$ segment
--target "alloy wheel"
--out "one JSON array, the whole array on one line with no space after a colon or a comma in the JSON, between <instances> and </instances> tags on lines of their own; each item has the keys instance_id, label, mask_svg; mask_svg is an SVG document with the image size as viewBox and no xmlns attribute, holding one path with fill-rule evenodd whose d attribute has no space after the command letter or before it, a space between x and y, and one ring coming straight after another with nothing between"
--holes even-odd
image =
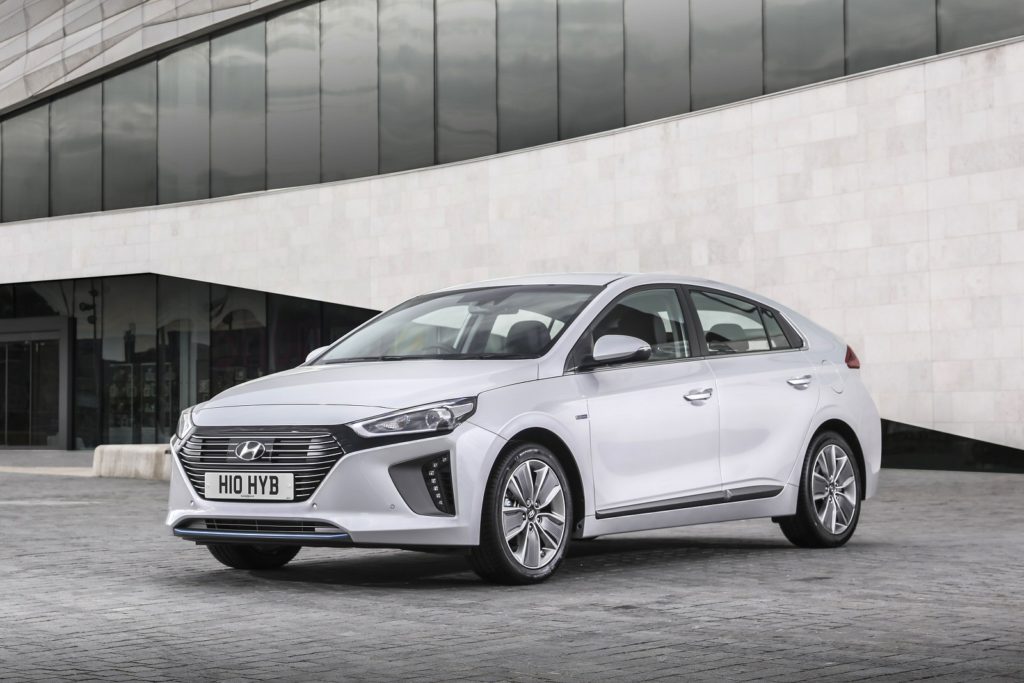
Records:
<instances>
[{"instance_id":1,"label":"alloy wheel","mask_svg":"<svg viewBox=\"0 0 1024 683\"><path fill-rule=\"evenodd\" d=\"M854 520L858 502L858 496L855 466L848 454L839 446L833 443L825 445L816 456L812 472L812 496L817 516L824 528L834 535L842 534Z\"/></svg>"},{"instance_id":2,"label":"alloy wheel","mask_svg":"<svg viewBox=\"0 0 1024 683\"><path fill-rule=\"evenodd\" d=\"M519 464L506 482L502 514L503 532L506 545L517 562L528 569L539 569L553 560L562 544L565 534L565 497L559 477L548 464L536 459L530 459Z\"/></svg>"}]
</instances>

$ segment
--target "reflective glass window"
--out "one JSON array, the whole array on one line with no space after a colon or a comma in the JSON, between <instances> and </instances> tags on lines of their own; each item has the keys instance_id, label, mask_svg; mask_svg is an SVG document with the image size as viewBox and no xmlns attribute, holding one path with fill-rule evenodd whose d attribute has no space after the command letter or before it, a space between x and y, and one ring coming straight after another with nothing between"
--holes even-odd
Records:
<instances>
[{"instance_id":1,"label":"reflective glass window","mask_svg":"<svg viewBox=\"0 0 1024 683\"><path fill-rule=\"evenodd\" d=\"M766 92L774 92L842 76L844 72L844 0L773 0L764 4L764 76Z\"/></svg>"},{"instance_id":2,"label":"reflective glass window","mask_svg":"<svg viewBox=\"0 0 1024 683\"><path fill-rule=\"evenodd\" d=\"M378 173L378 69L377 4L358 0L323 0L320 5L321 17L321 89L322 181L330 181L372 175Z\"/></svg>"},{"instance_id":3,"label":"reflective glass window","mask_svg":"<svg viewBox=\"0 0 1024 683\"><path fill-rule=\"evenodd\" d=\"M156 439L158 379L156 344L156 306L155 275L104 278L102 282L103 310L102 345L103 401L106 443L154 443Z\"/></svg>"},{"instance_id":4,"label":"reflective glass window","mask_svg":"<svg viewBox=\"0 0 1024 683\"><path fill-rule=\"evenodd\" d=\"M14 309L14 298L13 285L0 285L0 318L12 318L15 316Z\"/></svg>"},{"instance_id":5,"label":"reflective glass window","mask_svg":"<svg viewBox=\"0 0 1024 683\"><path fill-rule=\"evenodd\" d=\"M437 0L437 161L443 163L488 155L497 152L496 37L496 0Z\"/></svg>"},{"instance_id":6,"label":"reflective glass window","mask_svg":"<svg viewBox=\"0 0 1024 683\"><path fill-rule=\"evenodd\" d=\"M48 216L49 206L49 107L45 105L21 113L4 120L0 126L2 161L2 217L4 221L14 221Z\"/></svg>"},{"instance_id":7,"label":"reflective glass window","mask_svg":"<svg viewBox=\"0 0 1024 683\"><path fill-rule=\"evenodd\" d=\"M936 0L846 0L846 57L848 73L856 73L936 54Z\"/></svg>"},{"instance_id":8,"label":"reflective glass window","mask_svg":"<svg viewBox=\"0 0 1024 683\"><path fill-rule=\"evenodd\" d=\"M158 62L159 113L158 150L159 202L164 203L208 198L210 191L210 76L209 70L210 46L207 41L174 52Z\"/></svg>"},{"instance_id":9,"label":"reflective glass window","mask_svg":"<svg viewBox=\"0 0 1024 683\"><path fill-rule=\"evenodd\" d=\"M74 448L92 448L102 442L101 401L106 398L102 381L103 320L102 313L103 292L101 279L75 280L74 291L74 313L75 319L73 408L74 420Z\"/></svg>"},{"instance_id":10,"label":"reflective glass window","mask_svg":"<svg viewBox=\"0 0 1024 683\"><path fill-rule=\"evenodd\" d=\"M939 50L944 52L982 44L1024 34L1024 3L1019 0L941 0L938 4L939 36Z\"/></svg>"},{"instance_id":11,"label":"reflective glass window","mask_svg":"<svg viewBox=\"0 0 1024 683\"><path fill-rule=\"evenodd\" d=\"M689 108L690 90L689 67L689 0L625 0L624 12L625 22L625 76L626 124L632 124L687 112Z\"/></svg>"},{"instance_id":12,"label":"reflective glass window","mask_svg":"<svg viewBox=\"0 0 1024 683\"><path fill-rule=\"evenodd\" d=\"M377 311L328 303L323 303L322 308L323 321L322 344L326 345L332 343L374 316L378 313Z\"/></svg>"},{"instance_id":13,"label":"reflective glass window","mask_svg":"<svg viewBox=\"0 0 1024 683\"><path fill-rule=\"evenodd\" d=\"M269 315L269 372L278 372L302 365L308 353L321 346L321 303L314 300L278 295L268 295Z\"/></svg>"},{"instance_id":14,"label":"reflective glass window","mask_svg":"<svg viewBox=\"0 0 1024 683\"><path fill-rule=\"evenodd\" d=\"M70 281L46 281L41 282L17 284L13 286L16 317L22 318L35 317L66 316L73 314L73 288Z\"/></svg>"},{"instance_id":15,"label":"reflective glass window","mask_svg":"<svg viewBox=\"0 0 1024 683\"><path fill-rule=\"evenodd\" d=\"M210 398L210 285L200 282L160 276L157 280L157 332L159 396L157 429L160 442L169 440L175 429L181 410Z\"/></svg>"},{"instance_id":16,"label":"reflective glass window","mask_svg":"<svg viewBox=\"0 0 1024 683\"><path fill-rule=\"evenodd\" d=\"M497 81L499 144L501 151L513 150L558 140L558 29L556 0L497 0L497 45L498 77Z\"/></svg>"},{"instance_id":17,"label":"reflective glass window","mask_svg":"<svg viewBox=\"0 0 1024 683\"><path fill-rule=\"evenodd\" d=\"M266 25L267 58L267 187L272 188L313 184L320 182L320 63L319 4L312 4L269 18Z\"/></svg>"},{"instance_id":18,"label":"reflective glass window","mask_svg":"<svg viewBox=\"0 0 1024 683\"><path fill-rule=\"evenodd\" d=\"M151 62L108 79L103 84L103 160L104 210L157 204L157 171L156 62Z\"/></svg>"},{"instance_id":19,"label":"reflective glass window","mask_svg":"<svg viewBox=\"0 0 1024 683\"><path fill-rule=\"evenodd\" d=\"M102 209L102 89L100 85L95 85L56 99L51 103L50 126L50 199L52 215L58 215L96 211Z\"/></svg>"},{"instance_id":20,"label":"reflective glass window","mask_svg":"<svg viewBox=\"0 0 1024 683\"><path fill-rule=\"evenodd\" d=\"M210 135L211 175L211 196L219 196L266 189L266 67L265 22L254 24L211 39L211 131Z\"/></svg>"},{"instance_id":21,"label":"reflective glass window","mask_svg":"<svg viewBox=\"0 0 1024 683\"><path fill-rule=\"evenodd\" d=\"M691 0L691 108L696 110L757 96L763 94L762 23L762 0Z\"/></svg>"},{"instance_id":22,"label":"reflective glass window","mask_svg":"<svg viewBox=\"0 0 1024 683\"><path fill-rule=\"evenodd\" d=\"M560 0L559 5L558 29L559 81L559 123L560 137L564 139L620 127L624 124L624 73L623 0Z\"/></svg>"},{"instance_id":23,"label":"reflective glass window","mask_svg":"<svg viewBox=\"0 0 1024 683\"><path fill-rule=\"evenodd\" d=\"M380 136L380 170L385 173L433 165L435 156L434 89L434 33L433 0L379 0Z\"/></svg>"},{"instance_id":24,"label":"reflective glass window","mask_svg":"<svg viewBox=\"0 0 1024 683\"><path fill-rule=\"evenodd\" d=\"M213 284L211 288L210 312L211 342L211 396L245 381L266 375L267 361L267 295L262 292Z\"/></svg>"}]
</instances>

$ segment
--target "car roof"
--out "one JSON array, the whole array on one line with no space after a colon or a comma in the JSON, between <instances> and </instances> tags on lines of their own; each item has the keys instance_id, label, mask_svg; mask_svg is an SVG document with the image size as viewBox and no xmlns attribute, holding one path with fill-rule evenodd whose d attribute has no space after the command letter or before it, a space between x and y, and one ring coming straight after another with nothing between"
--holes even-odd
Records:
<instances>
[{"instance_id":1,"label":"car roof","mask_svg":"<svg viewBox=\"0 0 1024 683\"><path fill-rule=\"evenodd\" d=\"M660 282L673 283L715 285L729 286L702 278L682 276L678 274L660 273L652 273L648 274L616 272L603 273L598 272L582 273L557 273L537 274L499 278L450 286L437 291L453 291L485 287L543 285L587 285L603 287L615 282L623 286Z\"/></svg>"}]
</instances>

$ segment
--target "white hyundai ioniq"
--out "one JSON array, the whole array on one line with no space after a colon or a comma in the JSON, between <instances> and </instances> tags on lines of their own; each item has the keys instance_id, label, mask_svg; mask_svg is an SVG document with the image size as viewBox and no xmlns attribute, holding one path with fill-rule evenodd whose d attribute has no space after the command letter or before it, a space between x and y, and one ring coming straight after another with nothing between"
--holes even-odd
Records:
<instances>
[{"instance_id":1,"label":"white hyundai ioniq","mask_svg":"<svg viewBox=\"0 0 1024 683\"><path fill-rule=\"evenodd\" d=\"M860 379L856 354L838 338L790 309L735 287L705 280L671 276L582 274L496 280L427 294L384 312L332 345L312 352L304 365L235 387L183 413L171 445L174 456L167 522L175 535L207 546L215 558L232 568L263 569L284 566L306 545L465 549L477 574L498 583L533 583L554 573L573 538L770 516L795 545L833 548L847 542L856 528L862 502L876 491L881 457L880 416Z\"/></svg>"}]
</instances>

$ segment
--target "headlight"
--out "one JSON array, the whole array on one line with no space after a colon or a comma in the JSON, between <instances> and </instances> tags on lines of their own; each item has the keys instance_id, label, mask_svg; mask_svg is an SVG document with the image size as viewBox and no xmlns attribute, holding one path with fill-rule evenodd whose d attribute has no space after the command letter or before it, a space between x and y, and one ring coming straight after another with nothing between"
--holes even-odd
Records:
<instances>
[{"instance_id":1,"label":"headlight","mask_svg":"<svg viewBox=\"0 0 1024 683\"><path fill-rule=\"evenodd\" d=\"M462 398L408 409L349 424L357 434L364 437L378 437L396 434L402 435L440 433L449 432L468 418L475 411L475 398Z\"/></svg>"},{"instance_id":2,"label":"headlight","mask_svg":"<svg viewBox=\"0 0 1024 683\"><path fill-rule=\"evenodd\" d=\"M193 429L194 425L192 418L192 412L193 408L189 407L180 414L175 434L180 439L184 439L187 434Z\"/></svg>"}]
</instances>

